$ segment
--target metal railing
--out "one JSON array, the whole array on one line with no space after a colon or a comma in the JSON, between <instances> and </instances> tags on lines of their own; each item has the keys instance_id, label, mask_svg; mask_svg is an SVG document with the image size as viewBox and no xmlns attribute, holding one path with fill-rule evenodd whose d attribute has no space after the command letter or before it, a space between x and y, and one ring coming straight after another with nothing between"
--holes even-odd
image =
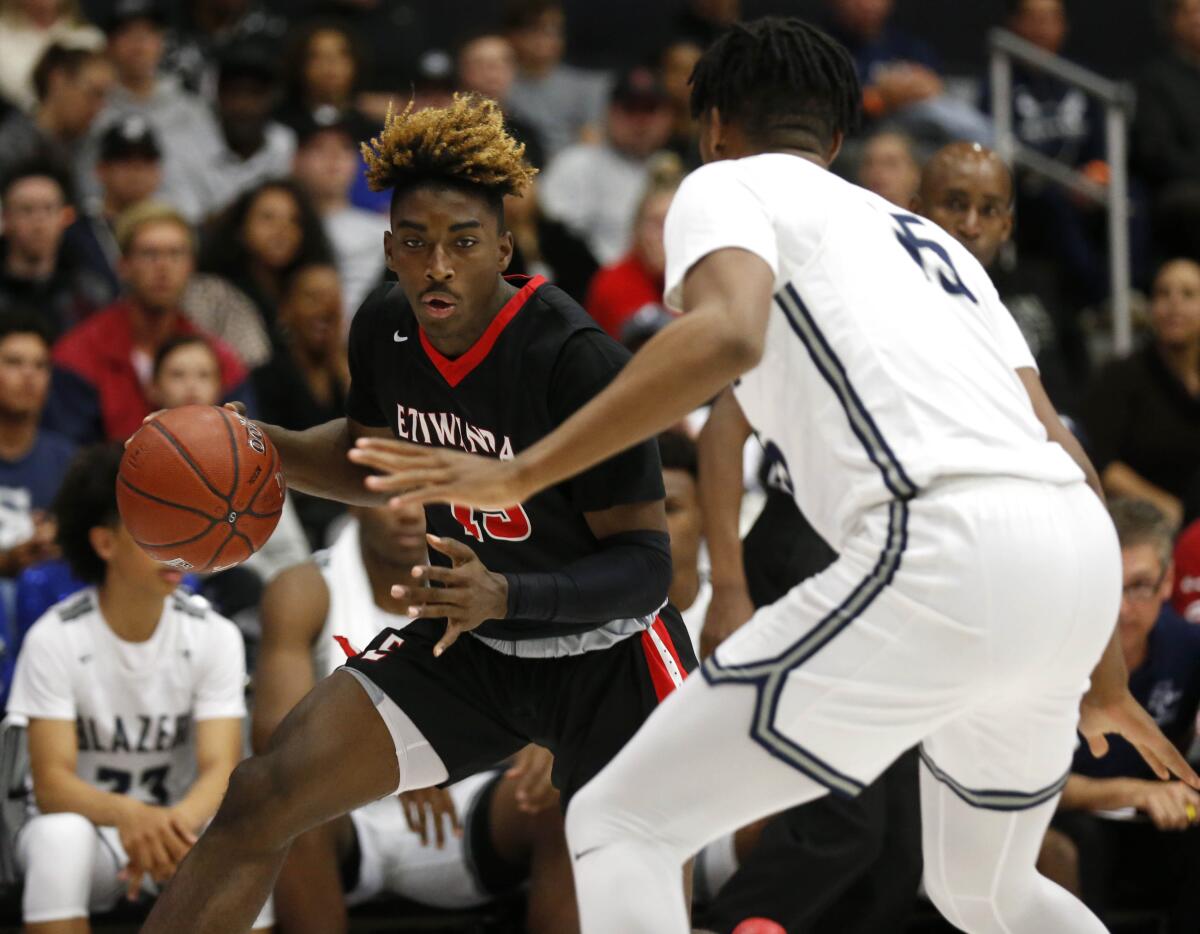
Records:
<instances>
[{"instance_id":1,"label":"metal railing","mask_svg":"<svg viewBox=\"0 0 1200 934\"><path fill-rule=\"evenodd\" d=\"M1105 78L1049 52L999 27L989 32L991 99L997 150L1009 165L1036 173L1106 208L1107 215L1111 301L1113 310L1113 349L1122 356L1132 350L1131 265L1129 234L1128 160L1128 121L1135 103L1132 87ZM1013 129L1012 75L1014 61L1029 70L1045 73L1098 99L1105 109L1105 157L1111 173L1108 186L1098 184L1082 173L1021 143Z\"/></svg>"}]
</instances>

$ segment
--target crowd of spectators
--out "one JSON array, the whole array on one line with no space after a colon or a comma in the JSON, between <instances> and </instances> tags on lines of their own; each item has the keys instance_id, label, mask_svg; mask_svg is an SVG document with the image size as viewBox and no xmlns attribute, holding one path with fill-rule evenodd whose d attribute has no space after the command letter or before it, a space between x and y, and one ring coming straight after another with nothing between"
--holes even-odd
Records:
<instances>
[{"instance_id":1,"label":"crowd of spectators","mask_svg":"<svg viewBox=\"0 0 1200 934\"><path fill-rule=\"evenodd\" d=\"M634 348L671 318L663 302L663 224L676 187L701 162L697 121L688 104L688 76L707 43L740 16L739 0L681 0L675 31L654 54L630 67L590 71L567 61L567 9L560 0L508 0L494 29L471 32L450 48L406 28L387 3L284 4L246 0L104 0L90 22L76 0L0 0L0 640L4 693L25 632L48 607L82 585L60 556L52 505L78 448L126 439L156 408L237 399L266 421L301 430L342 414L349 382L345 337L357 308L387 277L383 245L389 199L366 187L359 144L377 132L388 108L437 106L459 91L493 97L539 174L524 196L505 199L514 273L543 274L581 302L605 332ZM834 169L906 211L942 224L982 262L1033 349L1049 392L1089 449L1109 494L1135 504L1114 510L1126 555L1126 657L1149 710L1159 718L1164 693L1183 692L1169 719L1182 748L1191 740L1200 693L1191 670L1176 674L1188 683L1156 692L1166 643L1194 653L1191 627L1200 614L1200 0L1160 0L1163 48L1140 77L1131 134L1134 285L1145 298L1137 350L1125 359L1109 360L1101 333L1110 301L1104 212L1045 179L1004 166L992 153L991 95L982 61L973 75L947 75L929 44L896 24L892 0L823 0L823 25L849 48L862 79L864 122ZM1178 829L1138 775L1106 775L1082 756L1046 851L1046 871L1105 908L1112 862L1079 864L1098 839L1130 840L1091 813L1127 808L1160 834ZM1056 79L1018 66L1013 75L1013 128L1020 142L1106 186L1103 113L1086 94ZM270 554L221 580L193 581L254 643L259 593L276 571L333 542L348 519L337 504L294 495ZM677 570L673 594L698 640L711 592L692 447L699 419L662 440ZM1071 27L1063 0L1007 0L1003 25L1048 53L1062 53ZM1168 909L1186 881L1154 896Z\"/></svg>"}]
</instances>

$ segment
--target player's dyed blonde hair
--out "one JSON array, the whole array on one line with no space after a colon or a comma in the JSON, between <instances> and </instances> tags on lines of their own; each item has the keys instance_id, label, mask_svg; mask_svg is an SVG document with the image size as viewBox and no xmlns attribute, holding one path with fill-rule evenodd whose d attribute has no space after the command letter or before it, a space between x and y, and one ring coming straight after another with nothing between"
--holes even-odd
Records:
<instances>
[{"instance_id":1,"label":"player's dyed blonde hair","mask_svg":"<svg viewBox=\"0 0 1200 934\"><path fill-rule=\"evenodd\" d=\"M448 107L414 110L411 101L400 113L389 108L381 134L360 147L367 166L367 179L372 190L381 191L391 188L398 192L423 184L446 184L480 189L497 202L503 195L523 193L538 171L524 160L525 147L506 132L501 111L496 102L473 94L456 94Z\"/></svg>"}]
</instances>

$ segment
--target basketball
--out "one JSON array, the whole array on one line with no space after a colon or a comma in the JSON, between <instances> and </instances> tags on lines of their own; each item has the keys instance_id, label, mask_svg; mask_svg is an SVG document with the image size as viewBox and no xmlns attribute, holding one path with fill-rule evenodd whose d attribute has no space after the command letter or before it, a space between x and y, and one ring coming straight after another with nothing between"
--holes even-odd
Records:
<instances>
[{"instance_id":1,"label":"basketball","mask_svg":"<svg viewBox=\"0 0 1200 934\"><path fill-rule=\"evenodd\" d=\"M756 917L741 921L734 930L733 934L786 934L786 929L774 921L766 918Z\"/></svg>"},{"instance_id":2,"label":"basketball","mask_svg":"<svg viewBox=\"0 0 1200 934\"><path fill-rule=\"evenodd\" d=\"M117 500L121 519L134 540L157 561L185 571L198 572L225 570L249 558L267 541L279 521L286 493L279 456L272 442L257 426L228 408L192 405L167 411L144 426L129 441L121 461L117 485Z\"/></svg>"}]
</instances>

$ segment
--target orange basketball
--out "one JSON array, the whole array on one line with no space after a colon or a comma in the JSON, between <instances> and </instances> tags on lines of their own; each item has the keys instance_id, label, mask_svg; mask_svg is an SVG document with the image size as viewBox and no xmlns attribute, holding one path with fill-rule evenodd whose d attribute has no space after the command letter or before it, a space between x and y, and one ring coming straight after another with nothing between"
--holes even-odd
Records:
<instances>
[{"instance_id":1,"label":"orange basketball","mask_svg":"<svg viewBox=\"0 0 1200 934\"><path fill-rule=\"evenodd\" d=\"M285 497L285 487L279 455L269 438L255 425L227 408L193 405L170 410L145 425L129 441L121 461L117 485L118 508L125 527L141 547L156 560L185 571L213 571L226 569L247 559L267 541L279 521Z\"/></svg>"}]
</instances>

